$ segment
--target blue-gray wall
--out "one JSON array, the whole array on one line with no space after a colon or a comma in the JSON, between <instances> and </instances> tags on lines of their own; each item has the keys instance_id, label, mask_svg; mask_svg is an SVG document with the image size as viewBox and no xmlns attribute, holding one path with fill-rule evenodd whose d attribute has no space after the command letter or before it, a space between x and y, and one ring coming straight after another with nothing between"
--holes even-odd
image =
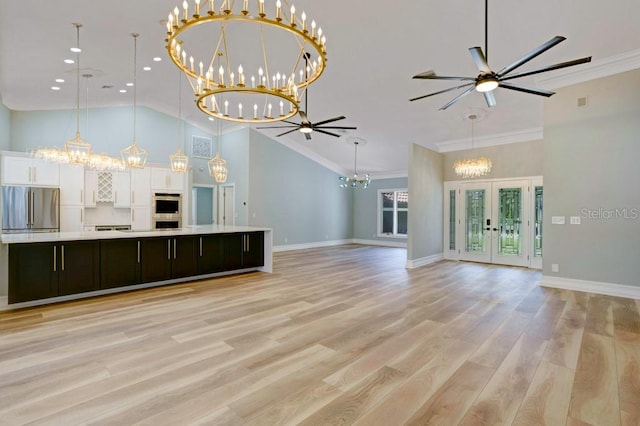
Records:
<instances>
[{"instance_id":1,"label":"blue-gray wall","mask_svg":"<svg viewBox=\"0 0 640 426\"><path fill-rule=\"evenodd\" d=\"M563 88L544 104L544 211L543 274L547 276L626 285L640 287L640 192L638 188L640 176L640 69ZM551 223L551 216L565 216L565 225L556 225ZM588 97L588 106L576 107L576 100L581 97ZM570 225L570 216L581 217L581 225ZM559 265L559 272L552 272L552 264Z\"/></svg>"},{"instance_id":2,"label":"blue-gray wall","mask_svg":"<svg viewBox=\"0 0 640 426\"><path fill-rule=\"evenodd\" d=\"M353 235L352 221L353 213L353 200L352 193L339 187L338 174L299 154L257 131L249 130L251 142L249 160L250 181L249 188L249 225L273 227L273 241L275 246L308 244L351 239ZM225 144L225 150L232 143Z\"/></svg>"},{"instance_id":3,"label":"blue-gray wall","mask_svg":"<svg viewBox=\"0 0 640 426\"><path fill-rule=\"evenodd\" d=\"M2 99L0 95L0 150L9 150L10 148L11 133L10 118L10 110L2 103Z\"/></svg>"}]
</instances>

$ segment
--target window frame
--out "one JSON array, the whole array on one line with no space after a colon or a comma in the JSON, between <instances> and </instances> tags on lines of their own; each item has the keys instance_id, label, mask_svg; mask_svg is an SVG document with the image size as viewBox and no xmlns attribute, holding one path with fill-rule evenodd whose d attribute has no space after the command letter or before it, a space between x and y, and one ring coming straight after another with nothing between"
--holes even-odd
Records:
<instances>
[{"instance_id":1,"label":"window frame","mask_svg":"<svg viewBox=\"0 0 640 426\"><path fill-rule=\"evenodd\" d=\"M408 229L406 234L397 234L398 220L398 212L407 212L407 220L408 218L408 212L409 208L398 208L397 193L404 192L408 193L408 188L391 188L387 189L377 189L377 229L376 235L380 238L390 238L407 239L408 235ZM393 211L393 233L382 233L383 225L383 211ZM383 208L382 193L394 192L394 197L393 208Z\"/></svg>"}]
</instances>

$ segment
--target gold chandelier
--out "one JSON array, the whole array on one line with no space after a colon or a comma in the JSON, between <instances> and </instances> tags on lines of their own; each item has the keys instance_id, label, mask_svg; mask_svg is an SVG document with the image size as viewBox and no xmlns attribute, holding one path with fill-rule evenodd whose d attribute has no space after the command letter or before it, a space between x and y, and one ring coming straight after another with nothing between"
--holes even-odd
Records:
<instances>
[{"instance_id":1,"label":"gold chandelier","mask_svg":"<svg viewBox=\"0 0 640 426\"><path fill-rule=\"evenodd\" d=\"M178 126L177 145L178 143L177 151L173 154L170 155L170 167L173 172L181 173L185 173L188 168L188 156L182 152L181 146L181 142L183 134L182 130L181 107L182 98L181 93L182 93L181 84L182 84L181 73L179 73L178 86Z\"/></svg>"},{"instance_id":2,"label":"gold chandelier","mask_svg":"<svg viewBox=\"0 0 640 426\"><path fill-rule=\"evenodd\" d=\"M133 101L133 140L131 145L121 150L121 157L126 166L130 168L144 168L147 160L147 151L137 146L136 139L136 127L137 93L137 41L138 33L131 33L134 40L134 62L133 60L134 67L133 90L134 94Z\"/></svg>"},{"instance_id":3,"label":"gold chandelier","mask_svg":"<svg viewBox=\"0 0 640 426\"><path fill-rule=\"evenodd\" d=\"M248 0L239 1L231 0L220 1L220 7L216 8L215 0L195 0L192 7L184 0L181 11L177 6L168 16L166 47L171 60L186 75L194 93L197 107L203 112L214 117L241 123L265 123L286 120L297 113L302 92L323 73L326 63L326 36L314 20L309 20L305 11L298 15L294 6L278 0L267 8L264 0L253 1L250 8ZM201 40L215 40L215 46L208 46Z\"/></svg>"},{"instance_id":4,"label":"gold chandelier","mask_svg":"<svg viewBox=\"0 0 640 426\"><path fill-rule=\"evenodd\" d=\"M489 158L482 156L481 157L468 159L456 160L454 163L454 170L456 174L464 179L484 176L490 173L492 168L492 163ZM471 147L473 150L474 144L474 127L475 121L478 117L478 114L471 114L467 115L467 119L471 121Z\"/></svg>"}]
</instances>

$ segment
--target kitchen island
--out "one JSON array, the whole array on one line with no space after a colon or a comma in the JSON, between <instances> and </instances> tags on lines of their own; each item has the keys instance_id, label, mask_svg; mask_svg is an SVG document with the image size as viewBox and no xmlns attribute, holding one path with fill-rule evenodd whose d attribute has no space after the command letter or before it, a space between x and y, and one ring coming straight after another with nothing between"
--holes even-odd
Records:
<instances>
[{"instance_id":1,"label":"kitchen island","mask_svg":"<svg viewBox=\"0 0 640 426\"><path fill-rule=\"evenodd\" d=\"M149 231L124 231L4 234L0 235L0 310L31 306L182 282L191 280L252 271L272 272L272 230L268 228L237 226L205 225L185 227L181 229Z\"/></svg>"}]
</instances>

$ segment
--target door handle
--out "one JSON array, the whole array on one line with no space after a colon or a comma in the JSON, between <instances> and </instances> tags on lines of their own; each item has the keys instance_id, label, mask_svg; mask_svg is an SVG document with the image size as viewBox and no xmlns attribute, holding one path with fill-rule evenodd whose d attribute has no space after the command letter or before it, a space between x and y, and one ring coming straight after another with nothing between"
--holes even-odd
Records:
<instances>
[{"instance_id":1,"label":"door handle","mask_svg":"<svg viewBox=\"0 0 640 426\"><path fill-rule=\"evenodd\" d=\"M80 193L80 203L83 204L84 202L83 191L81 188Z\"/></svg>"},{"instance_id":2,"label":"door handle","mask_svg":"<svg viewBox=\"0 0 640 426\"><path fill-rule=\"evenodd\" d=\"M33 225L35 214L34 215L35 207L35 195L32 191L31 193L31 208L30 210L31 218L30 222L32 226Z\"/></svg>"},{"instance_id":3,"label":"door handle","mask_svg":"<svg viewBox=\"0 0 640 426\"><path fill-rule=\"evenodd\" d=\"M137 241L137 262L139 265L140 261L140 257L141 251L140 249L141 245L140 241Z\"/></svg>"},{"instance_id":4,"label":"door handle","mask_svg":"<svg viewBox=\"0 0 640 426\"><path fill-rule=\"evenodd\" d=\"M65 258L64 249L64 245L61 245L61 270L64 271L65 269Z\"/></svg>"},{"instance_id":5,"label":"door handle","mask_svg":"<svg viewBox=\"0 0 640 426\"><path fill-rule=\"evenodd\" d=\"M203 254L202 240L202 237L200 237L199 240L199 254L201 258Z\"/></svg>"},{"instance_id":6,"label":"door handle","mask_svg":"<svg viewBox=\"0 0 640 426\"><path fill-rule=\"evenodd\" d=\"M57 270L57 247L55 246L53 246L53 272L56 272Z\"/></svg>"},{"instance_id":7,"label":"door handle","mask_svg":"<svg viewBox=\"0 0 640 426\"><path fill-rule=\"evenodd\" d=\"M167 259L170 260L171 258L171 241L169 238L167 241Z\"/></svg>"},{"instance_id":8,"label":"door handle","mask_svg":"<svg viewBox=\"0 0 640 426\"><path fill-rule=\"evenodd\" d=\"M173 242L173 258L176 259L176 248L177 242L176 244L176 239L174 239Z\"/></svg>"}]
</instances>

